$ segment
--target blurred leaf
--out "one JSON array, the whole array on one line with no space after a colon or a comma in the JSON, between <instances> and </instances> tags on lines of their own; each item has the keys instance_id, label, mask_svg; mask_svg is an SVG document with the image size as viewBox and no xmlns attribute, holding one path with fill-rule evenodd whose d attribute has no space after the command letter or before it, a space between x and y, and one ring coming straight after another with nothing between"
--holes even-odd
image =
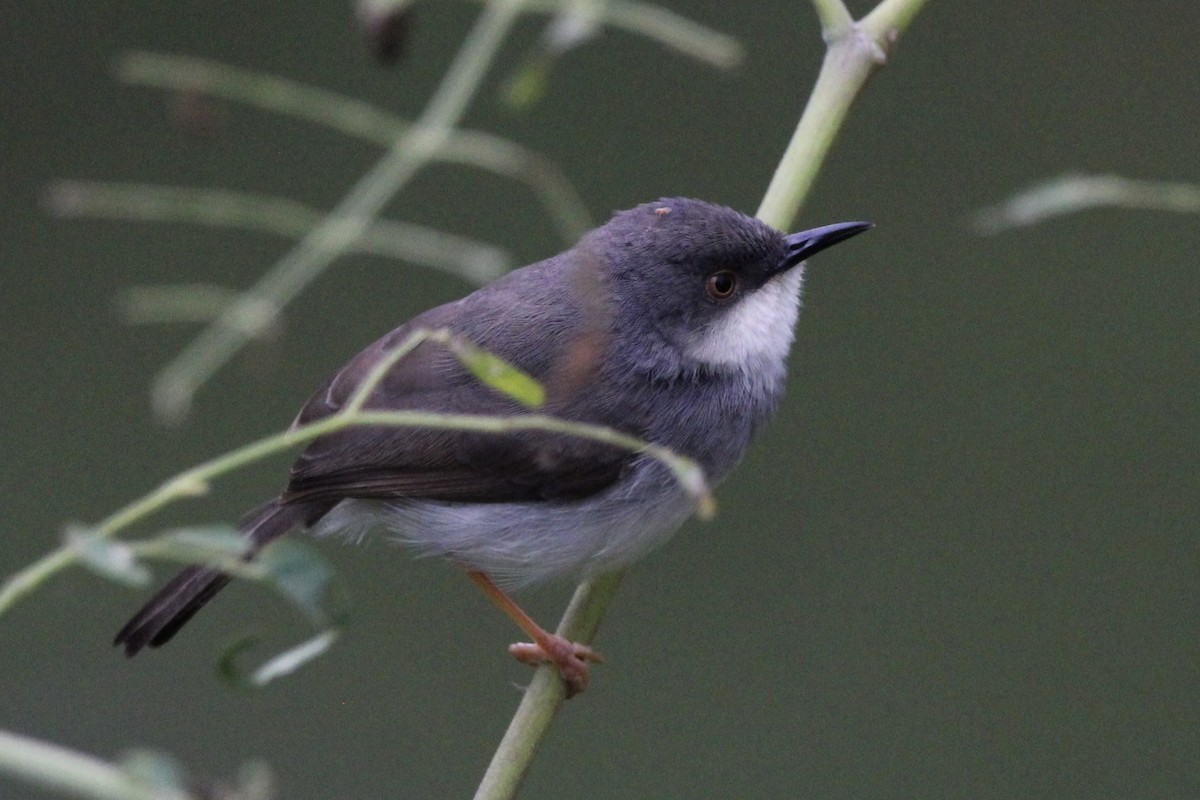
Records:
<instances>
[{"instance_id":1,"label":"blurred leaf","mask_svg":"<svg viewBox=\"0 0 1200 800\"><path fill-rule=\"evenodd\" d=\"M283 539L267 547L252 563L261 571L262 579L282 593L305 614L320 631L316 636L272 658L252 673L245 672L237 664L238 658L259 643L259 637L253 635L241 638L230 645L218 658L217 671L221 678L233 687L242 689L257 688L277 678L285 676L327 651L339 634L337 627L348 617L344 595L333 598L340 601L332 611L323 607L336 574L324 559L314 548L295 540Z\"/></svg>"},{"instance_id":2,"label":"blurred leaf","mask_svg":"<svg viewBox=\"0 0 1200 800\"><path fill-rule=\"evenodd\" d=\"M243 690L260 688L272 681L288 675L328 651L341 633L338 629L331 627L323 630L313 637L276 655L249 674L236 663L242 655L256 646L260 640L259 636L249 635L234 642L221 654L216 666L219 677L232 687Z\"/></svg>"},{"instance_id":3,"label":"blurred leaf","mask_svg":"<svg viewBox=\"0 0 1200 800\"><path fill-rule=\"evenodd\" d=\"M548 86L552 60L546 57L529 57L506 80L503 90L503 96L507 105L515 109L524 110L540 101L545 94Z\"/></svg>"},{"instance_id":4,"label":"blurred leaf","mask_svg":"<svg viewBox=\"0 0 1200 800\"><path fill-rule=\"evenodd\" d=\"M250 681L256 686L262 686L275 679L290 674L308 662L325 653L338 637L338 630L330 628L320 633L316 636L279 654L258 668L250 677Z\"/></svg>"},{"instance_id":5,"label":"blurred leaf","mask_svg":"<svg viewBox=\"0 0 1200 800\"><path fill-rule=\"evenodd\" d=\"M138 749L130 751L121 758L120 765L121 769L132 781L160 792L174 794L185 794L183 771L178 762L169 755L150 750Z\"/></svg>"},{"instance_id":6,"label":"blurred leaf","mask_svg":"<svg viewBox=\"0 0 1200 800\"><path fill-rule=\"evenodd\" d=\"M76 525L67 527L66 538L71 547L77 552L83 564L104 577L129 586L138 587L146 586L150 579L150 571L136 560L134 552L127 544L98 535L93 529Z\"/></svg>"},{"instance_id":7,"label":"blurred leaf","mask_svg":"<svg viewBox=\"0 0 1200 800\"><path fill-rule=\"evenodd\" d=\"M539 41L524 57L521 62L504 82L503 97L506 103L514 109L523 110L541 101L548 90L552 70L564 54L596 36L602 27L595 7L587 2L565 9L554 16L546 26Z\"/></svg>"},{"instance_id":8,"label":"blurred leaf","mask_svg":"<svg viewBox=\"0 0 1200 800\"><path fill-rule=\"evenodd\" d=\"M239 530L229 525L213 525L211 526L196 526L174 529L166 532L159 538L163 545L161 555L175 559L186 561L220 561L230 559L240 559L245 556L250 546L250 542Z\"/></svg>"},{"instance_id":9,"label":"blurred leaf","mask_svg":"<svg viewBox=\"0 0 1200 800\"><path fill-rule=\"evenodd\" d=\"M239 689L248 689L254 687L253 681L239 668L236 662L241 655L257 645L261 638L256 635L249 635L236 640L226 647L217 660L216 667L218 676L231 687Z\"/></svg>"},{"instance_id":10,"label":"blurred leaf","mask_svg":"<svg viewBox=\"0 0 1200 800\"><path fill-rule=\"evenodd\" d=\"M296 541L285 538L276 542L262 552L254 562L263 570L266 579L293 602L319 627L323 627L329 617L322 609L321 602L326 589L335 573L321 555L314 549Z\"/></svg>"},{"instance_id":11,"label":"blurred leaf","mask_svg":"<svg viewBox=\"0 0 1200 800\"><path fill-rule=\"evenodd\" d=\"M254 761L246 763L239 769L236 794L238 800L267 800L277 795L274 775L269 766L263 762Z\"/></svg>"},{"instance_id":12,"label":"blurred leaf","mask_svg":"<svg viewBox=\"0 0 1200 800\"><path fill-rule=\"evenodd\" d=\"M449 347L463 365L482 383L501 392L527 407L538 408L544 400L544 391L541 385L529 375L496 356L458 337L450 338Z\"/></svg>"}]
</instances>

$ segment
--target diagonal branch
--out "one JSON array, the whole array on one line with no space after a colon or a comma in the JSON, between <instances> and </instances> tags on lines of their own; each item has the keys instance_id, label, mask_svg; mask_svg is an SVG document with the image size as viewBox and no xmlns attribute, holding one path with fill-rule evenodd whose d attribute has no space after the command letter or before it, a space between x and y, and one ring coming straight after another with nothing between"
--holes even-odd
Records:
<instances>
[{"instance_id":1,"label":"diagonal branch","mask_svg":"<svg viewBox=\"0 0 1200 800\"><path fill-rule=\"evenodd\" d=\"M852 25L833 35L826 31L828 50L813 93L761 204L757 216L778 228L788 228L797 214L834 137L853 100L869 76L883 63L882 57L925 0L885 0L872 14L873 23L880 32L874 39L864 33L864 26ZM529 687L475 795L475 800L507 800L515 796L552 717L565 699L565 687L552 667L541 667ZM559 633L587 645L614 594L622 573L613 573L586 582L578 588L560 624ZM822 20L833 15L822 12Z\"/></svg>"},{"instance_id":2,"label":"diagonal branch","mask_svg":"<svg viewBox=\"0 0 1200 800\"><path fill-rule=\"evenodd\" d=\"M757 217L778 228L787 229L792 225L854 100L872 74L886 63L888 51L927 0L884 0L858 23L843 16L844 7L839 0L812 0L822 23L827 52L809 100L758 209Z\"/></svg>"},{"instance_id":3,"label":"diagonal branch","mask_svg":"<svg viewBox=\"0 0 1200 800\"><path fill-rule=\"evenodd\" d=\"M280 308L292 300L360 236L386 204L416 175L448 138L480 86L488 68L520 12L523 0L491 0L485 7L423 113L412 128L394 142L390 150L351 189L323 221L310 232L157 375L152 390L152 404L158 416L175 421L186 415L196 391L270 321L252 316L268 302Z\"/></svg>"},{"instance_id":4,"label":"diagonal branch","mask_svg":"<svg viewBox=\"0 0 1200 800\"><path fill-rule=\"evenodd\" d=\"M305 120L384 147L392 147L397 140L412 133L413 123L364 101L277 76L196 57L137 51L125 55L117 65L117 77L128 83L177 91L200 93ZM515 142L486 132L457 129L448 133L442 145L430 154L430 160L472 166L525 183L539 199L565 240L573 241L592 225L585 203L567 179L550 160Z\"/></svg>"},{"instance_id":5,"label":"diagonal branch","mask_svg":"<svg viewBox=\"0 0 1200 800\"><path fill-rule=\"evenodd\" d=\"M664 465L696 504L698 516L709 519L715 508L704 471L697 463L666 448L601 425L573 422L542 414L516 414L509 416L445 413L414 410L387 411L365 408L367 399L384 378L389 367L412 352L421 342L430 341L453 347L450 331L416 329L363 379L346 405L337 413L302 426L252 442L179 473L152 490L89 527L89 534L105 540L177 501L206 494L212 481L236 470L349 427L419 427L501 434L535 431L564 434L603 443L651 458ZM69 541L28 567L10 576L0 587L0 616L52 575L80 561L80 550Z\"/></svg>"}]
</instances>

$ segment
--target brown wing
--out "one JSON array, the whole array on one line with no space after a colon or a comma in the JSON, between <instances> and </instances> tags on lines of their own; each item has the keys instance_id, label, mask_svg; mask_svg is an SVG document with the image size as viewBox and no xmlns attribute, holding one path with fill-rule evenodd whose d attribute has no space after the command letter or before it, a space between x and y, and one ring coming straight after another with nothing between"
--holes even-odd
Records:
<instances>
[{"instance_id":1,"label":"brown wing","mask_svg":"<svg viewBox=\"0 0 1200 800\"><path fill-rule=\"evenodd\" d=\"M613 483L633 458L628 451L574 437L533 432L486 434L423 428L360 427L347 429L314 441L295 462L284 502L328 500L346 497L387 498L406 497L471 502L531 501L579 498ZM626 429L627 421L616 418L605 395L593 386L607 333L607 314L601 304L589 303L590 287L582 287L530 297L530 287L544 286L552 276L553 261L525 268L532 273L519 282L506 279L462 300L426 312L365 349L308 402L296 420L300 425L337 413L376 363L418 328L450 328L534 376L548 392L544 413ZM426 342L392 368L367 403L367 408L406 409L496 415L526 413L527 409L474 379L442 345Z\"/></svg>"}]
</instances>

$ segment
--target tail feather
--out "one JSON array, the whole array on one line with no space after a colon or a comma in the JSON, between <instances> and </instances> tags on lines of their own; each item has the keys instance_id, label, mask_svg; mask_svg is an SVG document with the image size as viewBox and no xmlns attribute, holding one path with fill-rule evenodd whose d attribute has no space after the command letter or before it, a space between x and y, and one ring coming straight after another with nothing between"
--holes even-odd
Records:
<instances>
[{"instance_id":1,"label":"tail feather","mask_svg":"<svg viewBox=\"0 0 1200 800\"><path fill-rule=\"evenodd\" d=\"M186 568L159 591L115 636L114 645L123 647L127 656L132 656L147 646L156 647L164 644L231 580L231 576L215 568L197 565ZM244 559L251 560L267 544L301 524L310 525L326 513L330 505L283 505L275 499L254 512L242 525L242 532L251 542Z\"/></svg>"}]
</instances>

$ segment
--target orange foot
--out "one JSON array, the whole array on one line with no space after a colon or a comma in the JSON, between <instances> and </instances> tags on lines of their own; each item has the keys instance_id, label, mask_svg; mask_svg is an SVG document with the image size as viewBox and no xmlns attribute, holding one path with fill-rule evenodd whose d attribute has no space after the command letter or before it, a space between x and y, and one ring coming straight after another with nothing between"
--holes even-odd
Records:
<instances>
[{"instance_id":1,"label":"orange foot","mask_svg":"<svg viewBox=\"0 0 1200 800\"><path fill-rule=\"evenodd\" d=\"M588 646L572 642L555 634L546 633L546 637L541 643L517 643L510 645L509 652L519 661L534 666L550 663L555 665L567 687L566 695L568 699L580 693L586 689L589 677L589 663L602 663L603 657Z\"/></svg>"}]
</instances>

